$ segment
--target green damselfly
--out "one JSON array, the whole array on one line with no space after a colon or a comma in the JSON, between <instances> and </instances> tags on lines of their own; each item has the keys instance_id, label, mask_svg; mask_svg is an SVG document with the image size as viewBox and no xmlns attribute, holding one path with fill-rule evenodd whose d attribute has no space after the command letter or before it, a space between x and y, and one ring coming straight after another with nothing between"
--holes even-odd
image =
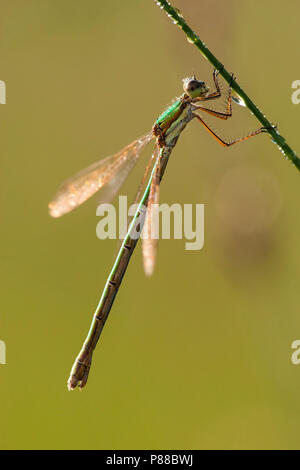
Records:
<instances>
[{"instance_id":1,"label":"green damselfly","mask_svg":"<svg viewBox=\"0 0 300 470\"><path fill-rule=\"evenodd\" d=\"M125 179L137 161L142 151L151 140L155 139L155 147L138 192L139 205L123 241L95 312L88 335L78 356L72 368L68 383L69 391L77 387L82 388L86 385L91 364L93 353L107 318L138 239L133 233L137 228L136 223L140 220L138 228L140 233L145 220L144 229L148 235L143 241L143 250L144 268L147 275L152 274L155 262L156 246L156 240L151 238L152 228L152 208L159 200L159 187L171 153L181 133L189 122L195 118L200 122L221 145L227 147L246 140L268 130L263 127L237 140L227 142L213 131L199 113L207 113L217 118L226 120L232 116L232 99L241 105L238 98L232 98L231 86L229 85L226 110L222 112L216 111L205 106L201 103L220 98L222 94L218 80L219 71L214 70L213 77L216 90L211 93L204 82L197 80L195 76L187 78L183 81L184 92L156 121L149 133L133 142L119 152L90 166L62 184L53 200L49 205L49 211L52 217L58 217L69 212L84 202L103 187L109 188L109 198L112 199L116 195ZM142 189L151 170L151 175L142 195Z\"/></svg>"}]
</instances>

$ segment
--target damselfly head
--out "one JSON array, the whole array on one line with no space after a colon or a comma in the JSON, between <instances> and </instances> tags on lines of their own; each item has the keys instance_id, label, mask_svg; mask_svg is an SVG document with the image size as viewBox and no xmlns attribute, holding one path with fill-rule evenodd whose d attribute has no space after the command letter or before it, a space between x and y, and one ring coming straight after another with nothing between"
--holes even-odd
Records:
<instances>
[{"instance_id":1,"label":"damselfly head","mask_svg":"<svg viewBox=\"0 0 300 470\"><path fill-rule=\"evenodd\" d=\"M183 88L186 94L187 93L191 98L195 98L198 97L203 94L208 92L209 88L206 86L205 82L197 80L195 76L187 78L186 77L183 81Z\"/></svg>"}]
</instances>

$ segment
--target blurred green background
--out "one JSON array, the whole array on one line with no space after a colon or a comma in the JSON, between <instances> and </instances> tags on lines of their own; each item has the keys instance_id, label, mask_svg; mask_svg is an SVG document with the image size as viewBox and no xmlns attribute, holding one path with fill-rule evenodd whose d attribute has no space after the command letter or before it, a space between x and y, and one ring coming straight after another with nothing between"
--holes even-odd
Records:
<instances>
[{"instance_id":1,"label":"blurred green background","mask_svg":"<svg viewBox=\"0 0 300 470\"><path fill-rule=\"evenodd\" d=\"M156 117L182 90L182 78L194 73L212 87L212 67L151 0L142 1L1 0L0 79L7 83L7 104L0 106L1 144L1 174L0 197L1 221L1 288L0 337L7 345L7 365L0 365L0 449L195 449L300 448L299 435L300 403L300 366L291 364L291 343L300 337L299 289L300 263L299 174L264 134L229 150L223 148L195 121L182 134L169 163L161 190L161 202L205 203L205 247L200 251L184 251L184 241L161 241L155 275L149 279L144 278L139 245L133 257L95 355L88 385L82 392L67 392L66 383L73 360L79 351L115 255L115 242L96 239L96 198L62 219L50 219L46 207L61 181L96 160L113 153L150 129ZM296 151L300 152L299 129L300 105L291 104L291 83L299 78L299 1L290 0L286 9L279 0L261 2L178 0L173 4L182 10L186 20L230 71L234 71L240 83ZM229 137L238 137L259 126L246 109L235 106L233 119L225 123L214 122L214 128ZM142 160L121 192L133 196L146 160Z\"/></svg>"}]
</instances>

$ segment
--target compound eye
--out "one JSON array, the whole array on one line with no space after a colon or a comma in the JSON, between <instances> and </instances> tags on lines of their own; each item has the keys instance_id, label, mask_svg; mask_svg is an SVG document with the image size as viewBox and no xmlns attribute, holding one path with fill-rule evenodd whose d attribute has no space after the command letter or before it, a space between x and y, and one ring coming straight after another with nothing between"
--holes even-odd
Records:
<instances>
[{"instance_id":1,"label":"compound eye","mask_svg":"<svg viewBox=\"0 0 300 470\"><path fill-rule=\"evenodd\" d=\"M192 81L188 84L188 89L189 91L193 91L197 89L199 86L200 85L199 82L198 82L194 80Z\"/></svg>"},{"instance_id":2,"label":"compound eye","mask_svg":"<svg viewBox=\"0 0 300 470\"><path fill-rule=\"evenodd\" d=\"M199 96L203 93L207 91L207 87L203 81L200 81L193 77L194 78L187 78L183 80L184 84L183 87L185 92L192 98Z\"/></svg>"}]
</instances>

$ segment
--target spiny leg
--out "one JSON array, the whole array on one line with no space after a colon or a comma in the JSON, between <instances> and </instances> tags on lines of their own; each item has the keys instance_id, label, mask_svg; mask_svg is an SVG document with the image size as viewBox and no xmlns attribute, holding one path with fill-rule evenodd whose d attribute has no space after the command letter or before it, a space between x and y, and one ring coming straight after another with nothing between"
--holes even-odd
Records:
<instances>
[{"instance_id":1,"label":"spiny leg","mask_svg":"<svg viewBox=\"0 0 300 470\"><path fill-rule=\"evenodd\" d=\"M221 91L218 80L219 70L214 69L213 75L213 79L215 84L216 90L215 92L211 93L204 98L199 97L199 101L205 100L215 99L221 97Z\"/></svg>"},{"instance_id":2,"label":"spiny leg","mask_svg":"<svg viewBox=\"0 0 300 470\"><path fill-rule=\"evenodd\" d=\"M268 132L268 130L265 126L241 138L235 140L231 142L227 142L215 133L201 117L195 113L193 113L194 117L196 117L206 129L219 143L225 147L228 147L233 145L244 141L259 134L264 132Z\"/></svg>"},{"instance_id":3,"label":"spiny leg","mask_svg":"<svg viewBox=\"0 0 300 470\"><path fill-rule=\"evenodd\" d=\"M202 111L206 112L211 115L218 118L227 120L230 117L232 117L232 88L231 86L234 79L234 75L232 74L230 83L229 85L227 103L227 109L226 113L213 110L209 108L204 107L200 105L194 105L194 108L199 109ZM211 98L207 97L204 97L200 100L205 101Z\"/></svg>"},{"instance_id":4,"label":"spiny leg","mask_svg":"<svg viewBox=\"0 0 300 470\"><path fill-rule=\"evenodd\" d=\"M207 108L199 106L195 106L194 108L199 109L215 117L226 120L231 117L232 117L231 105L230 103L230 108L229 112L225 113L209 109L210 108Z\"/></svg>"},{"instance_id":5,"label":"spiny leg","mask_svg":"<svg viewBox=\"0 0 300 470\"><path fill-rule=\"evenodd\" d=\"M214 69L213 76L214 84L215 82L216 91L209 94L204 97L199 97L194 99L194 101L204 101L218 98L222 95L218 80L218 76L220 71L223 67L220 70Z\"/></svg>"}]
</instances>

